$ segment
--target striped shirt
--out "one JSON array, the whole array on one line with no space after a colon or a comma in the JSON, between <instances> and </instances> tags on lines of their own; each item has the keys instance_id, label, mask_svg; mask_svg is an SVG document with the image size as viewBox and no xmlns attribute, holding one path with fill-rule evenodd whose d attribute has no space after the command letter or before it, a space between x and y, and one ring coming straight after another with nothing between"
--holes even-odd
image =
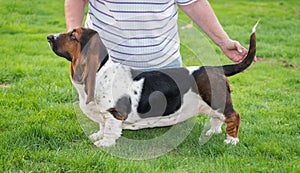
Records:
<instances>
[{"instance_id":1,"label":"striped shirt","mask_svg":"<svg viewBox=\"0 0 300 173\"><path fill-rule=\"evenodd\" d=\"M178 10L176 4L187 5L195 1L196 0L114 0L90 0L86 23L86 27L92 28L98 32L104 44L107 48L112 61L120 63L138 69L155 69L168 67L175 62L179 62L174 66L181 66L180 44L179 39L177 26Z\"/></svg>"}]
</instances>

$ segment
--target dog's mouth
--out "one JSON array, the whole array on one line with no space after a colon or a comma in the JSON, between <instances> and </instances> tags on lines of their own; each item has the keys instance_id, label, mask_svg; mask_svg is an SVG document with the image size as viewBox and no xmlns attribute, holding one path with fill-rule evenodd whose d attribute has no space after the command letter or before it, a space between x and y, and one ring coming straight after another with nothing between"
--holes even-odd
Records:
<instances>
[{"instance_id":1,"label":"dog's mouth","mask_svg":"<svg viewBox=\"0 0 300 173\"><path fill-rule=\"evenodd\" d=\"M48 41L49 45L53 50L53 42L49 40Z\"/></svg>"},{"instance_id":2,"label":"dog's mouth","mask_svg":"<svg viewBox=\"0 0 300 173\"><path fill-rule=\"evenodd\" d=\"M54 45L56 39L57 39L58 36L55 34L50 34L47 36L47 40L50 46L54 51L55 47L55 43Z\"/></svg>"}]
</instances>

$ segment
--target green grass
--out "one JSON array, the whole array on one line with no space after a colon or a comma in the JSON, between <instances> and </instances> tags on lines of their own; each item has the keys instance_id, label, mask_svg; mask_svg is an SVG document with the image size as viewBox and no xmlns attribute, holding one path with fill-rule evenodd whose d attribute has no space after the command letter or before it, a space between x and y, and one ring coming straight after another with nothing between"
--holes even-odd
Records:
<instances>
[{"instance_id":1,"label":"green grass","mask_svg":"<svg viewBox=\"0 0 300 173\"><path fill-rule=\"evenodd\" d=\"M223 145L224 134L214 136L206 143L200 146L198 140L208 118L201 117L189 121L195 125L186 139L172 151L158 158L141 161L128 160L113 156L102 150L95 148L82 129L77 119L78 115L73 105L77 98L69 78L69 63L65 60L56 56L50 49L46 40L47 34L65 31L65 25L63 9L63 0L57 1L28 0L20 1L14 0L8 1L0 0L0 32L1 36L0 43L1 64L0 71L0 172L300 172L300 62L299 58L300 36L300 4L297 0L281 1L239 1L235 0L223 2L214 0L210 1L224 28L232 38L240 41L243 45L247 46L251 29L257 20L261 20L257 30L257 55L260 61L254 64L245 72L230 78L233 100L235 107L242 115L240 138L240 142L237 146ZM124 135L129 138L140 139L149 139L166 132L170 128L160 128L135 131L125 131ZM184 64L197 65L197 61L188 58L193 54L183 45ZM217 48L213 47L222 63L230 63ZM190 21L180 12L180 18L185 21Z\"/></svg>"}]
</instances>

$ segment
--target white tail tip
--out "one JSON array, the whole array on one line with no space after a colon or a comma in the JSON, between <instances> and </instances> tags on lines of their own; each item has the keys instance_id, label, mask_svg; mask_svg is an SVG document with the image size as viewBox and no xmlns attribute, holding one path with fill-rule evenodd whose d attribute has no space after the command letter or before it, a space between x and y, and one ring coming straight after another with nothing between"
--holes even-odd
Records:
<instances>
[{"instance_id":1,"label":"white tail tip","mask_svg":"<svg viewBox=\"0 0 300 173\"><path fill-rule=\"evenodd\" d=\"M256 28L259 23L260 19L259 19L252 29L252 33L256 32Z\"/></svg>"}]
</instances>

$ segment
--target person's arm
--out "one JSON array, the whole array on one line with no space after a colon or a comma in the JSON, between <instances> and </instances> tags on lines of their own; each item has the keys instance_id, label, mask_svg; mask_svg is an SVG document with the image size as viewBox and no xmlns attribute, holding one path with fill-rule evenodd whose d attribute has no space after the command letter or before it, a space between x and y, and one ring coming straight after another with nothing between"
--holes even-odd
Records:
<instances>
[{"instance_id":1,"label":"person's arm","mask_svg":"<svg viewBox=\"0 0 300 173\"><path fill-rule=\"evenodd\" d=\"M214 43L220 47L226 56L234 62L237 63L241 62L247 53L247 50L242 46L241 46L239 42L232 40L229 37L222 27L217 18L212 8L207 0L198 0L188 5L181 5L179 6L197 25L211 38Z\"/></svg>"},{"instance_id":2,"label":"person's arm","mask_svg":"<svg viewBox=\"0 0 300 173\"><path fill-rule=\"evenodd\" d=\"M64 3L65 11L66 27L67 31L69 31L76 27L81 27L84 17L84 10L85 6L88 1L89 0L65 0L65 5Z\"/></svg>"}]
</instances>

